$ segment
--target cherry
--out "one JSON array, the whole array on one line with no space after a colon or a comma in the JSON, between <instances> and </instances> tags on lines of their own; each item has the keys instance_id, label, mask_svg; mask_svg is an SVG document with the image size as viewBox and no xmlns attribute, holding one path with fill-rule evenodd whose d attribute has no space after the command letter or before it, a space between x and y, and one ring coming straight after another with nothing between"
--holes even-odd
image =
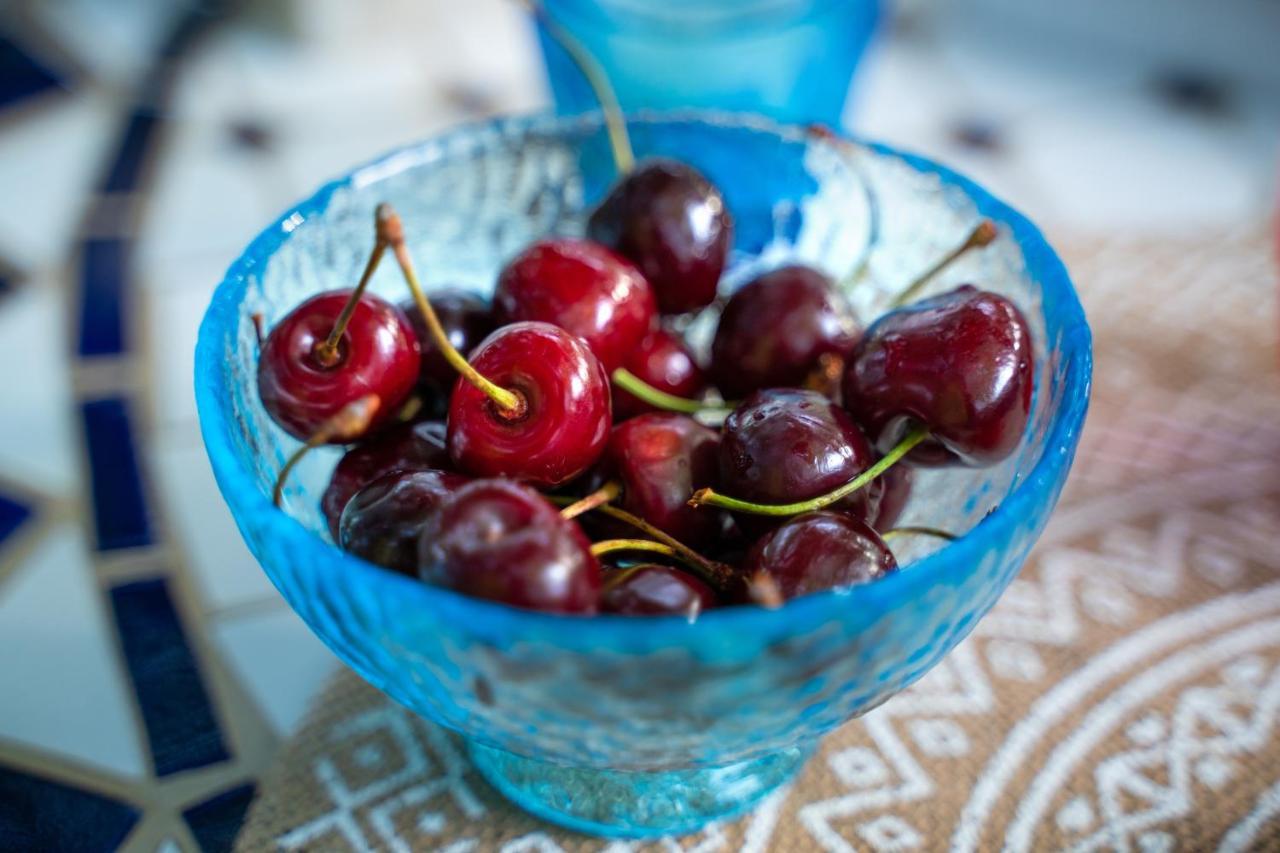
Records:
<instances>
[{"instance_id":1,"label":"cherry","mask_svg":"<svg viewBox=\"0 0 1280 853\"><path fill-rule=\"evenodd\" d=\"M716 432L686 416L672 413L651 413L626 421L613 429L604 462L622 486L621 507L696 550L713 543L723 531L723 514L714 508L689 506L688 497L697 488L716 485L719 481L717 452L721 440Z\"/></svg>"},{"instance_id":2,"label":"cherry","mask_svg":"<svg viewBox=\"0 0 1280 853\"><path fill-rule=\"evenodd\" d=\"M491 306L482 298L468 291L446 289L432 293L432 305L449 342L458 350L464 353L469 352L497 326ZM433 396L448 397L458 374L434 343L425 321L415 302L411 299L400 304L409 319L416 333L421 352L421 383Z\"/></svg>"},{"instance_id":3,"label":"cherry","mask_svg":"<svg viewBox=\"0 0 1280 853\"><path fill-rule=\"evenodd\" d=\"M499 322L538 321L551 323L583 339L609 373L622 364L651 328L656 312L653 295L648 283L633 265L606 247L583 240L556 239L535 243L510 262L500 274L494 299Z\"/></svg>"},{"instance_id":4,"label":"cherry","mask_svg":"<svg viewBox=\"0 0 1280 853\"><path fill-rule=\"evenodd\" d=\"M393 417L412 391L419 373L419 349L409 321L398 308L376 296L351 290L336 290L312 296L293 309L271 331L263 344L258 365L258 388L263 405L274 421L293 437L306 440L343 407L365 395L376 394L382 404L368 428L375 429ZM329 346L330 334L337 328L343 329L333 346ZM349 319L340 327L338 322L349 304Z\"/></svg>"},{"instance_id":5,"label":"cherry","mask_svg":"<svg viewBox=\"0 0 1280 853\"><path fill-rule=\"evenodd\" d=\"M713 302L732 242L732 221L719 190L691 166L671 160L657 159L644 162L617 183L588 219L587 236L612 248L633 262L651 284L660 311L665 314L679 314L699 309Z\"/></svg>"},{"instance_id":6,"label":"cherry","mask_svg":"<svg viewBox=\"0 0 1280 853\"><path fill-rule=\"evenodd\" d=\"M869 468L875 459L872 449L856 423L845 411L817 392L798 389L768 389L751 394L725 421L719 452L720 482L726 492L738 500L760 504L789 504L816 498L850 481ZM838 508L866 519L874 510L865 488L842 500ZM737 522L755 533L765 528L762 520L740 515Z\"/></svg>"},{"instance_id":7,"label":"cherry","mask_svg":"<svg viewBox=\"0 0 1280 853\"><path fill-rule=\"evenodd\" d=\"M597 610L602 571L581 530L532 489L509 481L490 479L468 483L428 516L419 541L419 574L422 579L466 594L523 608L562 613L592 613Z\"/></svg>"},{"instance_id":8,"label":"cherry","mask_svg":"<svg viewBox=\"0 0 1280 853\"><path fill-rule=\"evenodd\" d=\"M460 377L454 391L448 415L448 449L458 468L477 476L508 476L544 487L555 487L579 476L599 458L609 437L611 417L608 379L602 367L582 340L548 323L524 322L501 327L482 343L471 356L474 368L520 397L520 409L511 415L497 408L485 394Z\"/></svg>"},{"instance_id":9,"label":"cherry","mask_svg":"<svg viewBox=\"0 0 1280 853\"><path fill-rule=\"evenodd\" d=\"M924 426L931 435L910 453L910 461L923 465L990 465L1007 457L1017 448L1029 418L1034 372L1033 343L1025 320L1016 307L1004 297L966 285L888 313L875 322L867 331L848 364L843 382L844 403L882 449L896 445L908 431Z\"/></svg>"},{"instance_id":10,"label":"cherry","mask_svg":"<svg viewBox=\"0 0 1280 853\"><path fill-rule=\"evenodd\" d=\"M893 465L867 487L869 500L875 502L876 510L865 519L878 531L883 532L893 527L901 517L912 491L914 477L912 468L906 465Z\"/></svg>"},{"instance_id":11,"label":"cherry","mask_svg":"<svg viewBox=\"0 0 1280 853\"><path fill-rule=\"evenodd\" d=\"M699 579L671 567L654 564L643 564L606 572L600 602L601 612L632 616L655 615L681 615L692 621L703 611L717 606L717 599L713 590Z\"/></svg>"},{"instance_id":12,"label":"cherry","mask_svg":"<svg viewBox=\"0 0 1280 853\"><path fill-rule=\"evenodd\" d=\"M696 398L704 392L707 384L705 375L691 351L679 336L660 326L654 328L624 358L622 366L631 374L654 389L672 396L687 399ZM658 409L621 387L614 381L613 401L615 421Z\"/></svg>"},{"instance_id":13,"label":"cherry","mask_svg":"<svg viewBox=\"0 0 1280 853\"><path fill-rule=\"evenodd\" d=\"M859 328L851 309L828 276L805 266L787 266L759 276L734 293L723 310L712 346L711 374L720 390L729 398L740 398L764 388L804 385L824 357L843 360L858 342Z\"/></svg>"},{"instance_id":14,"label":"cherry","mask_svg":"<svg viewBox=\"0 0 1280 853\"><path fill-rule=\"evenodd\" d=\"M419 540L428 515L468 482L467 478L457 474L434 470L401 471L387 474L365 485L347 503L341 515L338 541L343 549L370 562L407 575L417 576Z\"/></svg>"},{"instance_id":15,"label":"cherry","mask_svg":"<svg viewBox=\"0 0 1280 853\"><path fill-rule=\"evenodd\" d=\"M747 576L764 574L772 578L783 598L787 600L824 590L844 588L874 580L897 569L897 564L893 554L878 534L864 522L845 513L813 512L793 517L760 539L748 553L744 566Z\"/></svg>"},{"instance_id":16,"label":"cherry","mask_svg":"<svg viewBox=\"0 0 1280 853\"><path fill-rule=\"evenodd\" d=\"M437 421L424 421L394 427L375 434L348 451L335 467L321 500L321 507L335 541L339 540L339 522L343 511L352 496L374 480L394 472L433 469L447 469L453 467L445 445L445 424Z\"/></svg>"}]
</instances>

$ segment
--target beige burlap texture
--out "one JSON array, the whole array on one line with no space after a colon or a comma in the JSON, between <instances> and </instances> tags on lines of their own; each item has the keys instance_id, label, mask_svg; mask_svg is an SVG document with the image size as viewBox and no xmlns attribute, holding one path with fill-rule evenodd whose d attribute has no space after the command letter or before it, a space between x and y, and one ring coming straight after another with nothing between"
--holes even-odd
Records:
<instances>
[{"instance_id":1,"label":"beige burlap texture","mask_svg":"<svg viewBox=\"0 0 1280 853\"><path fill-rule=\"evenodd\" d=\"M686 837L646 843L607 842L547 826L507 804L473 772L455 739L400 708L348 671L335 678L266 776L239 841L240 849L517 851L738 850L1279 850L1280 844L1280 361L1277 357L1276 280L1268 236L1254 233L1163 241L1105 240L1077 242L1066 253L1095 330L1096 363L1094 404L1067 493L1034 555L995 608L942 664L906 693L832 734L795 782L749 815Z\"/></svg>"}]
</instances>

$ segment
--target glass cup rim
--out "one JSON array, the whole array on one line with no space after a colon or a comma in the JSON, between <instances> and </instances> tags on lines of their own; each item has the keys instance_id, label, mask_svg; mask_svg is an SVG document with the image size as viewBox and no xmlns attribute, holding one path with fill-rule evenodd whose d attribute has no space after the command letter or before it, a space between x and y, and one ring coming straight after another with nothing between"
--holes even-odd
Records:
<instances>
[{"instance_id":1,"label":"glass cup rim","mask_svg":"<svg viewBox=\"0 0 1280 853\"><path fill-rule=\"evenodd\" d=\"M571 616L531 611L468 596L387 571L339 549L272 504L238 456L232 441L232 424L223 405L231 398L221 366L227 338L235 336L242 323L238 311L251 277L304 221L324 214L335 192L346 187L359 189L397 172L443 159L463 145L488 137L520 137L535 132L562 132L604 129L599 111L566 117L542 112L465 124L430 138L400 146L340 175L282 213L255 237L229 267L214 292L199 329L195 360L195 392L202 437L219 487L238 525L259 525L266 534L306 548L326 548L337 570L354 572L360 584L381 587L381 594L415 597L442 619L464 621L496 637L571 629L579 642L657 645L690 642L726 630L778 635L838 618L853 607L883 609L897 600L922 595L956 565L975 565L997 544L1011 539L1021 518L1034 516L1032 508L1055 497L1072 459L1088 405L1092 368L1091 331L1064 264L1033 222L974 182L929 159L878 142L856 140L878 154L900 160L916 171L935 175L946 185L961 190L982 214L1010 230L1025 259L1028 274L1043 292L1055 291L1061 325L1059 357L1065 361L1066 377L1040 458L1004 501L969 531L930 554L875 582L802 596L777 609L741 605L709 610L691 623L681 617ZM826 144L803 126L783 123L757 115L698 109L628 112L627 124L696 123L712 129L755 131L806 144Z\"/></svg>"}]
</instances>

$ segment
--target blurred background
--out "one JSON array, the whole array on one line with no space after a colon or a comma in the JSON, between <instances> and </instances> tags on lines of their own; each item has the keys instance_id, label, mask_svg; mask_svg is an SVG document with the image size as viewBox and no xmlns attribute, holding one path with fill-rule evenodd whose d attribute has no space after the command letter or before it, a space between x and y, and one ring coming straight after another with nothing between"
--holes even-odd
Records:
<instances>
[{"instance_id":1,"label":"blurred background","mask_svg":"<svg viewBox=\"0 0 1280 853\"><path fill-rule=\"evenodd\" d=\"M337 663L283 603L244 549L208 471L191 396L192 352L199 318L224 268L267 222L327 179L392 147L492 114L590 106L579 75L512 0L282 0L188 4L171 0L5 0L0 9L0 591L0 847L17 838L26 849L223 849L231 842L260 773ZM627 107L708 105L830 123L943 161L977 179L1042 225L1053 240L1119 233L1155 237L1256 233L1273 226L1280 155L1280 3L1268 0L905 0L878 5L872 0L547 0L548 12L601 56Z\"/></svg>"}]
</instances>

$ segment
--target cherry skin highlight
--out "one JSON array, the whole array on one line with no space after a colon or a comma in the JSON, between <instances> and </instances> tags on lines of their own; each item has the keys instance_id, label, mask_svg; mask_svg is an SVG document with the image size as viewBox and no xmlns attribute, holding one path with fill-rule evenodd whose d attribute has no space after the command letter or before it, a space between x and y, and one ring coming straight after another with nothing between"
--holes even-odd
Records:
<instances>
[{"instance_id":1,"label":"cherry skin highlight","mask_svg":"<svg viewBox=\"0 0 1280 853\"><path fill-rule=\"evenodd\" d=\"M706 376L688 347L679 336L659 326L654 328L625 357L622 366L650 386L668 394L685 399L698 399L707 388ZM613 392L614 416L617 421L657 410L627 391L615 386Z\"/></svg>"},{"instance_id":2,"label":"cherry skin highlight","mask_svg":"<svg viewBox=\"0 0 1280 853\"><path fill-rule=\"evenodd\" d=\"M756 390L775 387L802 386L824 355L846 358L857 343L861 331L851 309L828 276L805 266L787 266L758 276L733 294L721 315L712 347L711 375L726 398L739 399Z\"/></svg>"},{"instance_id":3,"label":"cherry skin highlight","mask_svg":"<svg viewBox=\"0 0 1280 853\"><path fill-rule=\"evenodd\" d=\"M339 522L343 511L354 494L376 479L395 472L434 469L446 470L453 467L445 443L445 424L435 421L423 421L398 426L379 432L347 451L335 468L321 500L321 507L335 541L339 539Z\"/></svg>"},{"instance_id":4,"label":"cherry skin highlight","mask_svg":"<svg viewBox=\"0 0 1280 853\"><path fill-rule=\"evenodd\" d=\"M898 568L892 552L876 532L864 522L845 513L813 512L793 517L760 539L749 552L743 566L747 577L763 571L772 577L785 600L825 590L845 588L877 579Z\"/></svg>"},{"instance_id":5,"label":"cherry skin highlight","mask_svg":"<svg viewBox=\"0 0 1280 853\"><path fill-rule=\"evenodd\" d=\"M263 344L258 364L258 390L266 411L281 428L302 441L317 432L325 422L354 401L371 394L379 396L380 408L370 424L370 432L393 418L416 384L420 361L417 340L407 318L397 307L367 292L357 300L349 324L339 341L333 364L325 364L319 353L353 291L337 290L313 296L299 304L272 329Z\"/></svg>"},{"instance_id":6,"label":"cherry skin highlight","mask_svg":"<svg viewBox=\"0 0 1280 853\"><path fill-rule=\"evenodd\" d=\"M880 318L867 331L848 364L843 381L844 405L867 430L880 452L886 452L916 424L923 424L932 436L913 450L906 459L917 465L991 465L1009 456L1018 446L1029 417L1034 375L1033 343L1026 321L1016 307L1004 297L966 285L949 292L905 306Z\"/></svg>"},{"instance_id":7,"label":"cherry skin highlight","mask_svg":"<svg viewBox=\"0 0 1280 853\"><path fill-rule=\"evenodd\" d=\"M486 378L520 396L523 410L513 414L503 412L481 391L460 377L456 383L449 408L447 441L450 455L460 470L479 477L505 476L549 489L567 482L587 470L600 456L608 440L611 423L611 406L608 377L583 340L547 323L521 322L499 328L476 348L469 362Z\"/></svg>"},{"instance_id":8,"label":"cherry skin highlight","mask_svg":"<svg viewBox=\"0 0 1280 853\"><path fill-rule=\"evenodd\" d=\"M419 575L423 580L469 595L527 609L561 613L591 614L597 611L602 578L600 567L585 537L575 522L562 518L557 509L530 488L505 480L489 479L468 483L428 516L418 543Z\"/></svg>"},{"instance_id":9,"label":"cherry skin highlight","mask_svg":"<svg viewBox=\"0 0 1280 853\"><path fill-rule=\"evenodd\" d=\"M600 603L601 612L631 616L678 615L693 620L701 612L715 607L718 602L714 591L701 580L674 568L655 564L643 564L606 572Z\"/></svg>"},{"instance_id":10,"label":"cherry skin highlight","mask_svg":"<svg viewBox=\"0 0 1280 853\"><path fill-rule=\"evenodd\" d=\"M643 162L619 181L588 219L588 237L613 249L634 263L651 285L661 314L678 314L697 310L713 302L732 242L732 221L719 190L691 166L671 160L653 159Z\"/></svg>"},{"instance_id":11,"label":"cherry skin highlight","mask_svg":"<svg viewBox=\"0 0 1280 853\"><path fill-rule=\"evenodd\" d=\"M447 289L431 293L431 304L451 344L463 354L468 353L498 326L491 305L480 297L467 291ZM446 397L452 390L457 374L437 348L414 301L410 299L402 302L400 306L414 328L419 343L421 355L420 375L422 387L436 397Z\"/></svg>"},{"instance_id":12,"label":"cherry skin highlight","mask_svg":"<svg viewBox=\"0 0 1280 853\"><path fill-rule=\"evenodd\" d=\"M435 470L395 471L375 480L359 490L348 502L341 516L338 542L343 549L377 565L417 578L419 540L429 514L470 481L461 475Z\"/></svg>"},{"instance_id":13,"label":"cherry skin highlight","mask_svg":"<svg viewBox=\"0 0 1280 853\"><path fill-rule=\"evenodd\" d=\"M581 240L557 239L534 243L509 263L500 274L494 298L496 313L500 322L538 321L553 324L585 340L608 373L619 367L652 327L656 311L653 294L647 281L631 263L603 245Z\"/></svg>"}]
</instances>

